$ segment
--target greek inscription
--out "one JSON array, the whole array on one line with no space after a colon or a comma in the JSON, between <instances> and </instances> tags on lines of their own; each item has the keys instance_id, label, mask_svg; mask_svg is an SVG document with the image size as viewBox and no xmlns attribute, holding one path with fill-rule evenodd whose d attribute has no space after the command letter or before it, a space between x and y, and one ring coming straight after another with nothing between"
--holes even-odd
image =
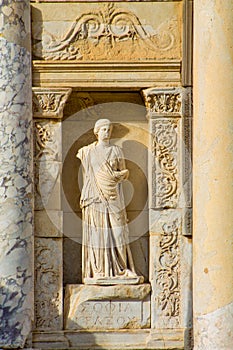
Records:
<instances>
[{"instance_id":1,"label":"greek inscription","mask_svg":"<svg viewBox=\"0 0 233 350\"><path fill-rule=\"evenodd\" d=\"M102 329L106 328L107 329L122 329L127 328L129 324L134 324L139 325L142 321L142 303L134 301L130 302L124 301L118 301L104 300L102 301L95 301L83 302L78 308L78 313L76 319L77 324L83 329L87 328Z\"/></svg>"}]
</instances>

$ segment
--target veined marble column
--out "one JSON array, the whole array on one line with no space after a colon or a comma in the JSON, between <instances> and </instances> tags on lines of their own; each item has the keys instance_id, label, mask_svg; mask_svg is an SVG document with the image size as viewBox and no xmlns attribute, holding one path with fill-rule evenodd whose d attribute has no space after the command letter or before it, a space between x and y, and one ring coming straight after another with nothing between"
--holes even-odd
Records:
<instances>
[{"instance_id":1,"label":"veined marble column","mask_svg":"<svg viewBox=\"0 0 233 350\"><path fill-rule=\"evenodd\" d=\"M32 178L32 145L31 78L30 31L30 1L24 0L0 0L0 74L0 185L0 291L0 348L12 348L23 347L27 337L30 333L33 316L33 249L32 245L33 221L32 211L33 207Z\"/></svg>"},{"instance_id":2,"label":"veined marble column","mask_svg":"<svg viewBox=\"0 0 233 350\"><path fill-rule=\"evenodd\" d=\"M233 112L232 98L233 92L233 49L232 45L233 29L232 15L233 11L233 0L194 0L194 128L194 249L194 338L195 350L231 350L233 345L233 224L232 220L233 206L232 170L233 160L232 130Z\"/></svg>"}]
</instances>

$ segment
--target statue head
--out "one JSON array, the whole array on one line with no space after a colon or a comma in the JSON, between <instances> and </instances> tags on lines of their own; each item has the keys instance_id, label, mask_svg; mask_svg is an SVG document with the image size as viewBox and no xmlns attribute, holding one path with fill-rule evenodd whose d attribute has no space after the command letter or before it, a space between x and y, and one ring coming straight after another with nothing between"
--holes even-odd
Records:
<instances>
[{"instance_id":1,"label":"statue head","mask_svg":"<svg viewBox=\"0 0 233 350\"><path fill-rule=\"evenodd\" d=\"M106 127L110 128L110 133L109 138L111 134L111 132L113 127L111 121L108 119L100 119L96 121L94 128L94 133L97 137L98 139L98 134L101 128L102 130L105 126Z\"/></svg>"}]
</instances>

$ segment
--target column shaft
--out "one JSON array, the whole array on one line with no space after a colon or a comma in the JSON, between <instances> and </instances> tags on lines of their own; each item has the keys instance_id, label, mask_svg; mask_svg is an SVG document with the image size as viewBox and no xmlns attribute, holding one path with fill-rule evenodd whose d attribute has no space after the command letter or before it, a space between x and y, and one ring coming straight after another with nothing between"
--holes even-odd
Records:
<instances>
[{"instance_id":1,"label":"column shaft","mask_svg":"<svg viewBox=\"0 0 233 350\"><path fill-rule=\"evenodd\" d=\"M33 315L33 249L32 245L33 219L32 213L33 205L32 182L32 145L31 80L30 31L30 0L5 0L0 2L0 70L1 74L0 79L0 191L0 230L1 234L0 243L0 348L12 348L23 347L30 332Z\"/></svg>"},{"instance_id":2,"label":"column shaft","mask_svg":"<svg viewBox=\"0 0 233 350\"><path fill-rule=\"evenodd\" d=\"M233 250L232 246L233 240L232 216L233 210L232 167L233 163L232 140L232 128L233 107L232 103L233 85L232 63L233 59L232 39L233 31L232 17L233 11L233 4L231 0L194 0L194 7L194 158L194 262L194 342L196 350L214 349L228 350L232 348L233 340Z\"/></svg>"}]
</instances>

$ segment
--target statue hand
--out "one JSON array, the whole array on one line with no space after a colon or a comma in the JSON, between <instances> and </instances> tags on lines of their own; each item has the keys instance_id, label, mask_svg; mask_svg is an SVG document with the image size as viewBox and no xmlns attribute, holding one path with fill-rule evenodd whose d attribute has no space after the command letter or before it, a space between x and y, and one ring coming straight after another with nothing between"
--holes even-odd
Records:
<instances>
[{"instance_id":1,"label":"statue hand","mask_svg":"<svg viewBox=\"0 0 233 350\"><path fill-rule=\"evenodd\" d=\"M122 181L127 180L127 179L129 175L129 170L127 169L126 169L119 171L115 171L114 173L116 177L118 180L118 181Z\"/></svg>"}]
</instances>

